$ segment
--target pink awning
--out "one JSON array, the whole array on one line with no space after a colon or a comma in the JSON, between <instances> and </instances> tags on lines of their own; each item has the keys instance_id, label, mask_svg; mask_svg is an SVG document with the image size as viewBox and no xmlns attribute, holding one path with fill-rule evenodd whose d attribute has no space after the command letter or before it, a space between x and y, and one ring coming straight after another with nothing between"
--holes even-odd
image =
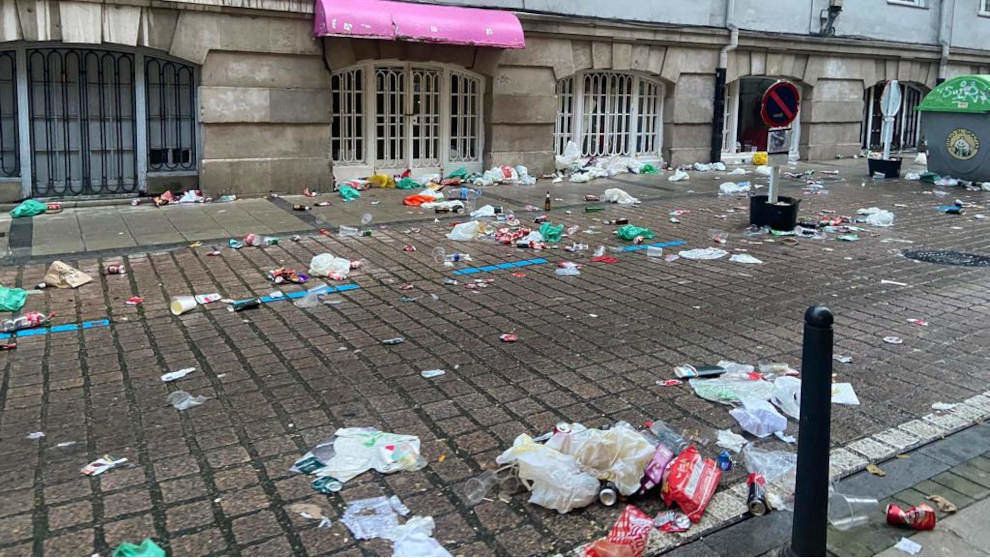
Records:
<instances>
[{"instance_id":1,"label":"pink awning","mask_svg":"<svg viewBox=\"0 0 990 558\"><path fill-rule=\"evenodd\" d=\"M526 48L521 24L514 14L505 11L412 3L383 0L316 0L314 27L314 36L337 36L373 39L399 40L511 48Z\"/></svg>"}]
</instances>

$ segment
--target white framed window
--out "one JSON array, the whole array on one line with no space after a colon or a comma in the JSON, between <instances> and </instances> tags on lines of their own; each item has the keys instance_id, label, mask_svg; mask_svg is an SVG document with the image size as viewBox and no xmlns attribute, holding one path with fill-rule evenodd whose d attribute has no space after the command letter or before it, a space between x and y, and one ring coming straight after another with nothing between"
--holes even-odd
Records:
<instances>
[{"instance_id":1,"label":"white framed window","mask_svg":"<svg viewBox=\"0 0 990 558\"><path fill-rule=\"evenodd\" d=\"M914 7L923 8L927 7L926 0L887 0L888 4L894 4Z\"/></svg>"},{"instance_id":2,"label":"white framed window","mask_svg":"<svg viewBox=\"0 0 990 558\"><path fill-rule=\"evenodd\" d=\"M990 17L990 0L980 0L978 12L978 15L983 16Z\"/></svg>"},{"instance_id":3,"label":"white framed window","mask_svg":"<svg viewBox=\"0 0 990 558\"><path fill-rule=\"evenodd\" d=\"M331 154L336 179L363 177L376 172L397 173L410 169L418 173L439 172L462 166L473 172L482 170L483 130L482 106L484 83L480 76L459 68L444 65L378 61L369 61L335 72L331 77Z\"/></svg>"},{"instance_id":4,"label":"white framed window","mask_svg":"<svg viewBox=\"0 0 990 558\"><path fill-rule=\"evenodd\" d=\"M559 80L556 86L558 109L554 133L554 143L557 154L562 154L568 140L577 143L584 156L607 156L620 155L647 158L659 158L662 139L662 108L665 87L659 81L634 72L587 71Z\"/></svg>"},{"instance_id":5,"label":"white framed window","mask_svg":"<svg viewBox=\"0 0 990 558\"><path fill-rule=\"evenodd\" d=\"M917 109L925 95L925 91L917 85L901 82L901 108L895 116L891 146L893 150L902 151L916 149L921 138L920 121L920 113ZM861 145L864 149L877 150L882 149L882 131L883 117L880 106L880 100L886 82L881 82L864 90L864 115L861 127Z\"/></svg>"}]
</instances>

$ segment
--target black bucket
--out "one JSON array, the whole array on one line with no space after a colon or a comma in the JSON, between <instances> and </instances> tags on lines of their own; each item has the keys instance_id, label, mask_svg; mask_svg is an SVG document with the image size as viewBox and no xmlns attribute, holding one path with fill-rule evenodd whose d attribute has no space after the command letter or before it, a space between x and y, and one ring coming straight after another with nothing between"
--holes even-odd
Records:
<instances>
[{"instance_id":1,"label":"black bucket","mask_svg":"<svg viewBox=\"0 0 990 558\"><path fill-rule=\"evenodd\" d=\"M750 196L750 224L760 226L768 226L775 230L792 230L796 227L799 205L801 200L783 196L778 196L778 205L769 204L767 195Z\"/></svg>"},{"instance_id":2,"label":"black bucket","mask_svg":"<svg viewBox=\"0 0 990 558\"><path fill-rule=\"evenodd\" d=\"M900 158L882 159L878 159L868 158L868 165L869 173L871 177L876 173L882 173L887 178L899 178L902 160Z\"/></svg>"}]
</instances>

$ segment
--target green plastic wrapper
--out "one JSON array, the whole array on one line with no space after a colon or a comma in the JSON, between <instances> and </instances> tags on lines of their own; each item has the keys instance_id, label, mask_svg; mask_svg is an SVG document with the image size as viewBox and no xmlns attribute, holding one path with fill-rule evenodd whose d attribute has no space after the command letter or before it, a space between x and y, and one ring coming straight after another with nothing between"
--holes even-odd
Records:
<instances>
[{"instance_id":1,"label":"green plastic wrapper","mask_svg":"<svg viewBox=\"0 0 990 558\"><path fill-rule=\"evenodd\" d=\"M146 537L139 545L127 542L120 544L114 551L112 555L114 557L166 557L165 551L152 540Z\"/></svg>"},{"instance_id":2,"label":"green plastic wrapper","mask_svg":"<svg viewBox=\"0 0 990 558\"><path fill-rule=\"evenodd\" d=\"M554 225L548 222L544 222L541 226L539 231L543 237L544 241L550 243L555 243L561 240L564 225Z\"/></svg>"},{"instance_id":3,"label":"green plastic wrapper","mask_svg":"<svg viewBox=\"0 0 990 558\"><path fill-rule=\"evenodd\" d=\"M644 164L640 170L640 174L657 174L658 170L651 164Z\"/></svg>"},{"instance_id":4,"label":"green plastic wrapper","mask_svg":"<svg viewBox=\"0 0 990 558\"><path fill-rule=\"evenodd\" d=\"M350 186L344 185L339 187L339 192L340 196L346 201L351 201L360 198L361 194L357 190Z\"/></svg>"},{"instance_id":5,"label":"green plastic wrapper","mask_svg":"<svg viewBox=\"0 0 990 558\"><path fill-rule=\"evenodd\" d=\"M16 207L10 212L12 218L28 217L40 214L45 213L46 209L46 205L31 199L29 199L24 201Z\"/></svg>"},{"instance_id":6,"label":"green plastic wrapper","mask_svg":"<svg viewBox=\"0 0 990 558\"><path fill-rule=\"evenodd\" d=\"M24 306L27 297L27 293L24 289L5 287L0 286L0 311L13 312L17 312Z\"/></svg>"},{"instance_id":7,"label":"green plastic wrapper","mask_svg":"<svg viewBox=\"0 0 990 558\"><path fill-rule=\"evenodd\" d=\"M397 182L396 187L403 190L410 189L414 189L422 186L414 180L408 177L404 177Z\"/></svg>"},{"instance_id":8,"label":"green plastic wrapper","mask_svg":"<svg viewBox=\"0 0 990 558\"><path fill-rule=\"evenodd\" d=\"M641 236L645 239L651 239L655 237L655 235L650 229L635 226L631 224L627 224L617 229L618 237L624 240L632 240L638 236Z\"/></svg>"},{"instance_id":9,"label":"green plastic wrapper","mask_svg":"<svg viewBox=\"0 0 990 558\"><path fill-rule=\"evenodd\" d=\"M468 171L463 167L459 167L447 175L445 178L449 179L454 178L459 178L463 180L467 177Z\"/></svg>"}]
</instances>

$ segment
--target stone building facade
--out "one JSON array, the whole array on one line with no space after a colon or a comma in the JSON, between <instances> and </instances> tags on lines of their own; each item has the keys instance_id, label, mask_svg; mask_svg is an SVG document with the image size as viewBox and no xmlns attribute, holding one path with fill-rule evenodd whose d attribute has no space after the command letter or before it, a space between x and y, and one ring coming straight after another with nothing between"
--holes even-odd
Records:
<instances>
[{"instance_id":1,"label":"stone building facade","mask_svg":"<svg viewBox=\"0 0 990 558\"><path fill-rule=\"evenodd\" d=\"M527 47L521 49L313 35L314 2L302 0L91 1L0 0L0 199L81 195L125 195L198 185L209 194L249 195L327 187L335 180L410 167L416 172L524 164L535 174L553 170L554 156L572 139L589 155L622 154L680 164L731 156L760 146L762 132L751 124L755 95L776 78L797 83L803 96L792 152L805 160L855 154L875 143L878 83L898 78L915 103L942 78L989 71L990 53L980 38L990 35L987 0L847 0L842 12L826 25L829 0L786 2L785 14L769 17L751 0L699 0L687 2L615 2L528 0L453 0L446 3L512 11L521 23ZM912 148L921 137L912 106L906 106L896 133L903 148Z\"/></svg>"}]
</instances>

